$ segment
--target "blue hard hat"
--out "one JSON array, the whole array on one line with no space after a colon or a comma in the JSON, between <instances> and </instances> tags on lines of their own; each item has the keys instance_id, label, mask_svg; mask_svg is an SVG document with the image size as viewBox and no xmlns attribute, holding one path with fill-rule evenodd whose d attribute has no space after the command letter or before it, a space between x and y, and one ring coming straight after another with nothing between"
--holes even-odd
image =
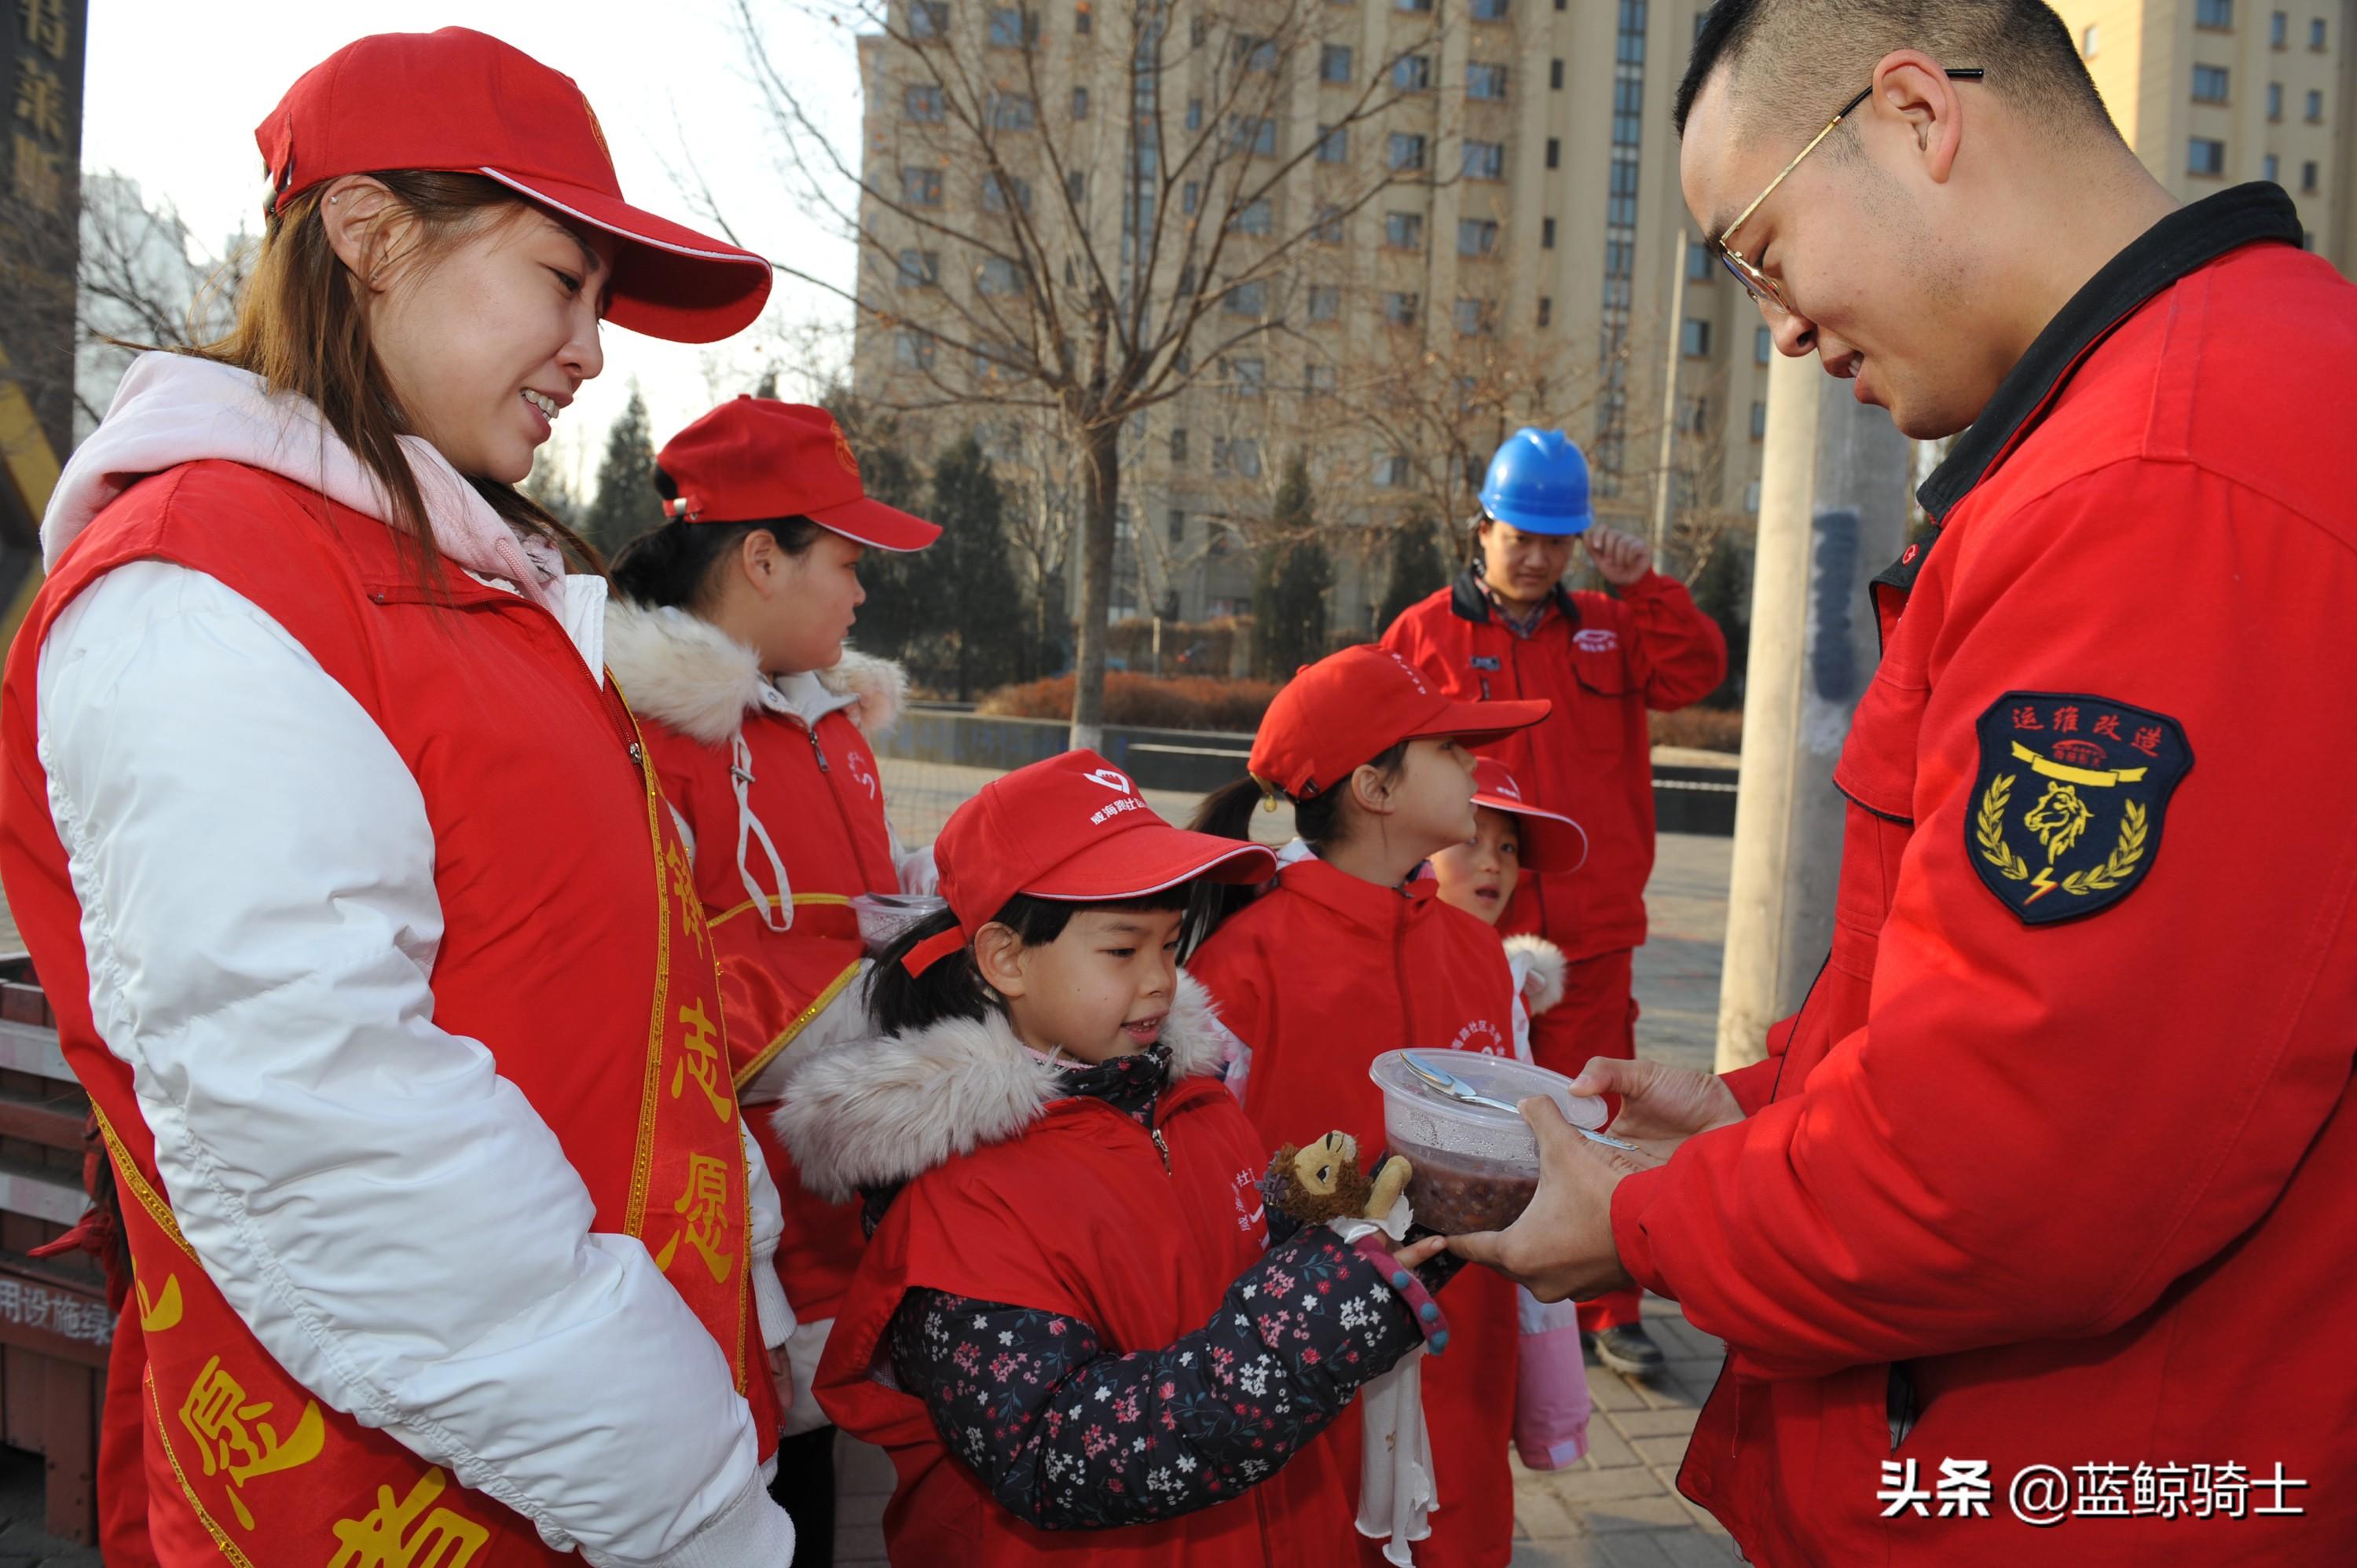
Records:
<instances>
[{"instance_id":1,"label":"blue hard hat","mask_svg":"<svg viewBox=\"0 0 2357 1568\"><path fill-rule=\"evenodd\" d=\"M1588 464L1578 447L1560 430L1523 427L1506 440L1492 456L1479 499L1485 515L1525 532L1554 535L1579 535L1593 524Z\"/></svg>"}]
</instances>

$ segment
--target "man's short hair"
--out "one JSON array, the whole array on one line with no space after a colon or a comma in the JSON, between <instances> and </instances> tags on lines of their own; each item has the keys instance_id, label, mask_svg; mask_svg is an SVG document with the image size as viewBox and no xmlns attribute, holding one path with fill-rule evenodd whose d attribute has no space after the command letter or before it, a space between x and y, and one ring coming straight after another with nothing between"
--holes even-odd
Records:
<instances>
[{"instance_id":1,"label":"man's short hair","mask_svg":"<svg viewBox=\"0 0 2357 1568\"><path fill-rule=\"evenodd\" d=\"M1815 131L1851 96L1869 84L1875 64L1898 48L1920 48L1949 68L1982 68L1987 89L2058 132L2099 130L2117 139L2098 92L2061 17L2042 0L1719 0L1706 14L1676 97L1674 120L1681 137L1701 86L1721 64L1728 66L1735 123L1746 134L1807 134Z\"/></svg>"}]
</instances>

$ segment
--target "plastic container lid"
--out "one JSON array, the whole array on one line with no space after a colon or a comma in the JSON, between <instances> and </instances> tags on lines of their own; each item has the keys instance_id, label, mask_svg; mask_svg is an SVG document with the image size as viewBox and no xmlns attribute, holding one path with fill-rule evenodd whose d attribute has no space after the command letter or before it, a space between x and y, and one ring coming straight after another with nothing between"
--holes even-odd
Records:
<instances>
[{"instance_id":1,"label":"plastic container lid","mask_svg":"<svg viewBox=\"0 0 2357 1568\"><path fill-rule=\"evenodd\" d=\"M1469 1156L1534 1171L1537 1166L1536 1136L1518 1113L1460 1102L1416 1075L1404 1061L1407 1052L1394 1049L1373 1059L1369 1077L1384 1092L1386 1138L1393 1144ZM1415 1054L1429 1066L1451 1073L1479 1093L1510 1105L1534 1095L1551 1098L1573 1124L1600 1131L1609 1116L1602 1101L1572 1093L1570 1078L1511 1058L1448 1049L1418 1050Z\"/></svg>"}]
</instances>

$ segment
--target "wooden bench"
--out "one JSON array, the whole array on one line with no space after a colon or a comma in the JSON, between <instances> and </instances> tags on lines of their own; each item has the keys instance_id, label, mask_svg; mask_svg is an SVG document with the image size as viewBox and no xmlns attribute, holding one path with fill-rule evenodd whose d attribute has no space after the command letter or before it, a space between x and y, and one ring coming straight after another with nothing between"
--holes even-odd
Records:
<instances>
[{"instance_id":1,"label":"wooden bench","mask_svg":"<svg viewBox=\"0 0 2357 1568\"><path fill-rule=\"evenodd\" d=\"M46 1463L46 1531L82 1544L96 1544L95 1446L113 1319L106 1306L102 1272L93 1258L78 1251L41 1260L28 1254L78 1223L86 1205L82 1174L88 1101L59 1052L54 1019L26 957L0 954L0 1443L42 1455Z\"/></svg>"}]
</instances>

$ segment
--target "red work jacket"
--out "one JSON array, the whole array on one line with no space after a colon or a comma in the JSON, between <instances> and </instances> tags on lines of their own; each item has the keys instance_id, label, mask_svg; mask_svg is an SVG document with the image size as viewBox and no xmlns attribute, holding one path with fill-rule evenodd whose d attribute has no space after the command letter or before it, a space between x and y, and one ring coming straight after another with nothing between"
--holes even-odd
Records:
<instances>
[{"instance_id":1,"label":"red work jacket","mask_svg":"<svg viewBox=\"0 0 2357 1568\"><path fill-rule=\"evenodd\" d=\"M1455 694L1481 701L1545 698L1555 704L1549 718L1488 748L1505 762L1532 801L1580 822L1589 843L1588 859L1577 872L1523 876L1501 927L1508 932L1537 931L1557 945L1573 962L1641 945L1647 932L1643 893L1656 849L1647 711L1682 708L1707 694L1726 678L1727 650L1723 635L1678 581L1652 573L1612 597L1601 593L1557 591L1536 630L1523 638L1496 614L1474 569L1402 613L1382 641Z\"/></svg>"},{"instance_id":2,"label":"red work jacket","mask_svg":"<svg viewBox=\"0 0 2357 1568\"><path fill-rule=\"evenodd\" d=\"M1749 1116L1618 1187L1611 1219L1624 1264L1730 1348L1728 1366L1696 1427L1680 1482L1762 1564L2325 1564L2357 1552L2357 1363L2338 1329L2357 1293L2357 729L2348 719L2357 680L2357 527L2346 397L2357 379L2357 289L2295 245L2300 226L2279 189L2249 185L2168 217L2095 277L2045 331L1923 493L1943 532L1878 581L1887 645L1835 778L1851 801L1831 957L1803 1011L1771 1032L1769 1060L1728 1078ZM1986 1467L1989 1517L1939 1517L1946 1466ZM2032 1529L2012 1505L2036 1466L2055 1467L2066 1517ZM2053 1477L2039 1471L2027 1513L2044 1513Z\"/></svg>"},{"instance_id":3,"label":"red work jacket","mask_svg":"<svg viewBox=\"0 0 2357 1568\"><path fill-rule=\"evenodd\" d=\"M1230 918L1189 961L1189 970L1221 1004L1222 1020L1252 1051L1243 1096L1262 1141L1273 1146L1310 1128L1343 1129L1369 1153L1385 1148L1382 1094L1367 1076L1373 1058L1394 1048L1465 1049L1512 1056L1513 981L1498 934L1476 918L1440 901L1429 878L1398 890L1368 882L1311 857L1285 866L1277 887ZM1518 1318L1512 1286L1490 1271L1466 1270L1446 1291L1451 1335L1446 1355L1427 1359L1422 1380L1440 1506L1431 1519L1432 1538L1413 1547L1423 1568L1496 1568L1510 1557L1513 1507L1509 1453L1514 1383ZM1360 1418L1355 1406L1332 1429L1354 1500L1360 1474Z\"/></svg>"},{"instance_id":4,"label":"red work jacket","mask_svg":"<svg viewBox=\"0 0 2357 1568\"><path fill-rule=\"evenodd\" d=\"M484 1564L560 1563L528 1520L425 1463L391 1436L321 1402L274 1360L221 1294L176 1223L127 1063L109 1051L92 1020L80 908L49 811L35 717L38 653L53 618L103 573L134 561L162 559L215 577L282 625L374 721L415 776L435 838L442 936L430 977L436 1026L480 1041L556 1137L596 1205L596 1229L665 1240L666 1274L726 1356L770 1445L776 1423L769 1377L748 1378L761 1342L744 1267L716 1278L694 1250L677 1247L673 1199L699 1165L726 1173L722 1213L750 1222L738 1113L724 1076L703 1094L654 1091L695 1069L679 1018L719 1015L700 911L670 892L665 871L679 842L626 707L591 674L556 619L536 605L451 570L438 589L423 588L386 526L291 482L228 462L198 462L150 478L124 493L79 538L37 597L7 665L0 851L10 901L58 1016L60 1047L101 1117L139 1286L147 1365L149 1530L164 1563L319 1561L322 1542L354 1539L399 1502L447 1512L447 1540ZM272 1463L234 1468L196 1438L185 1414L223 1401L248 1421L267 1413L284 1440Z\"/></svg>"}]
</instances>

